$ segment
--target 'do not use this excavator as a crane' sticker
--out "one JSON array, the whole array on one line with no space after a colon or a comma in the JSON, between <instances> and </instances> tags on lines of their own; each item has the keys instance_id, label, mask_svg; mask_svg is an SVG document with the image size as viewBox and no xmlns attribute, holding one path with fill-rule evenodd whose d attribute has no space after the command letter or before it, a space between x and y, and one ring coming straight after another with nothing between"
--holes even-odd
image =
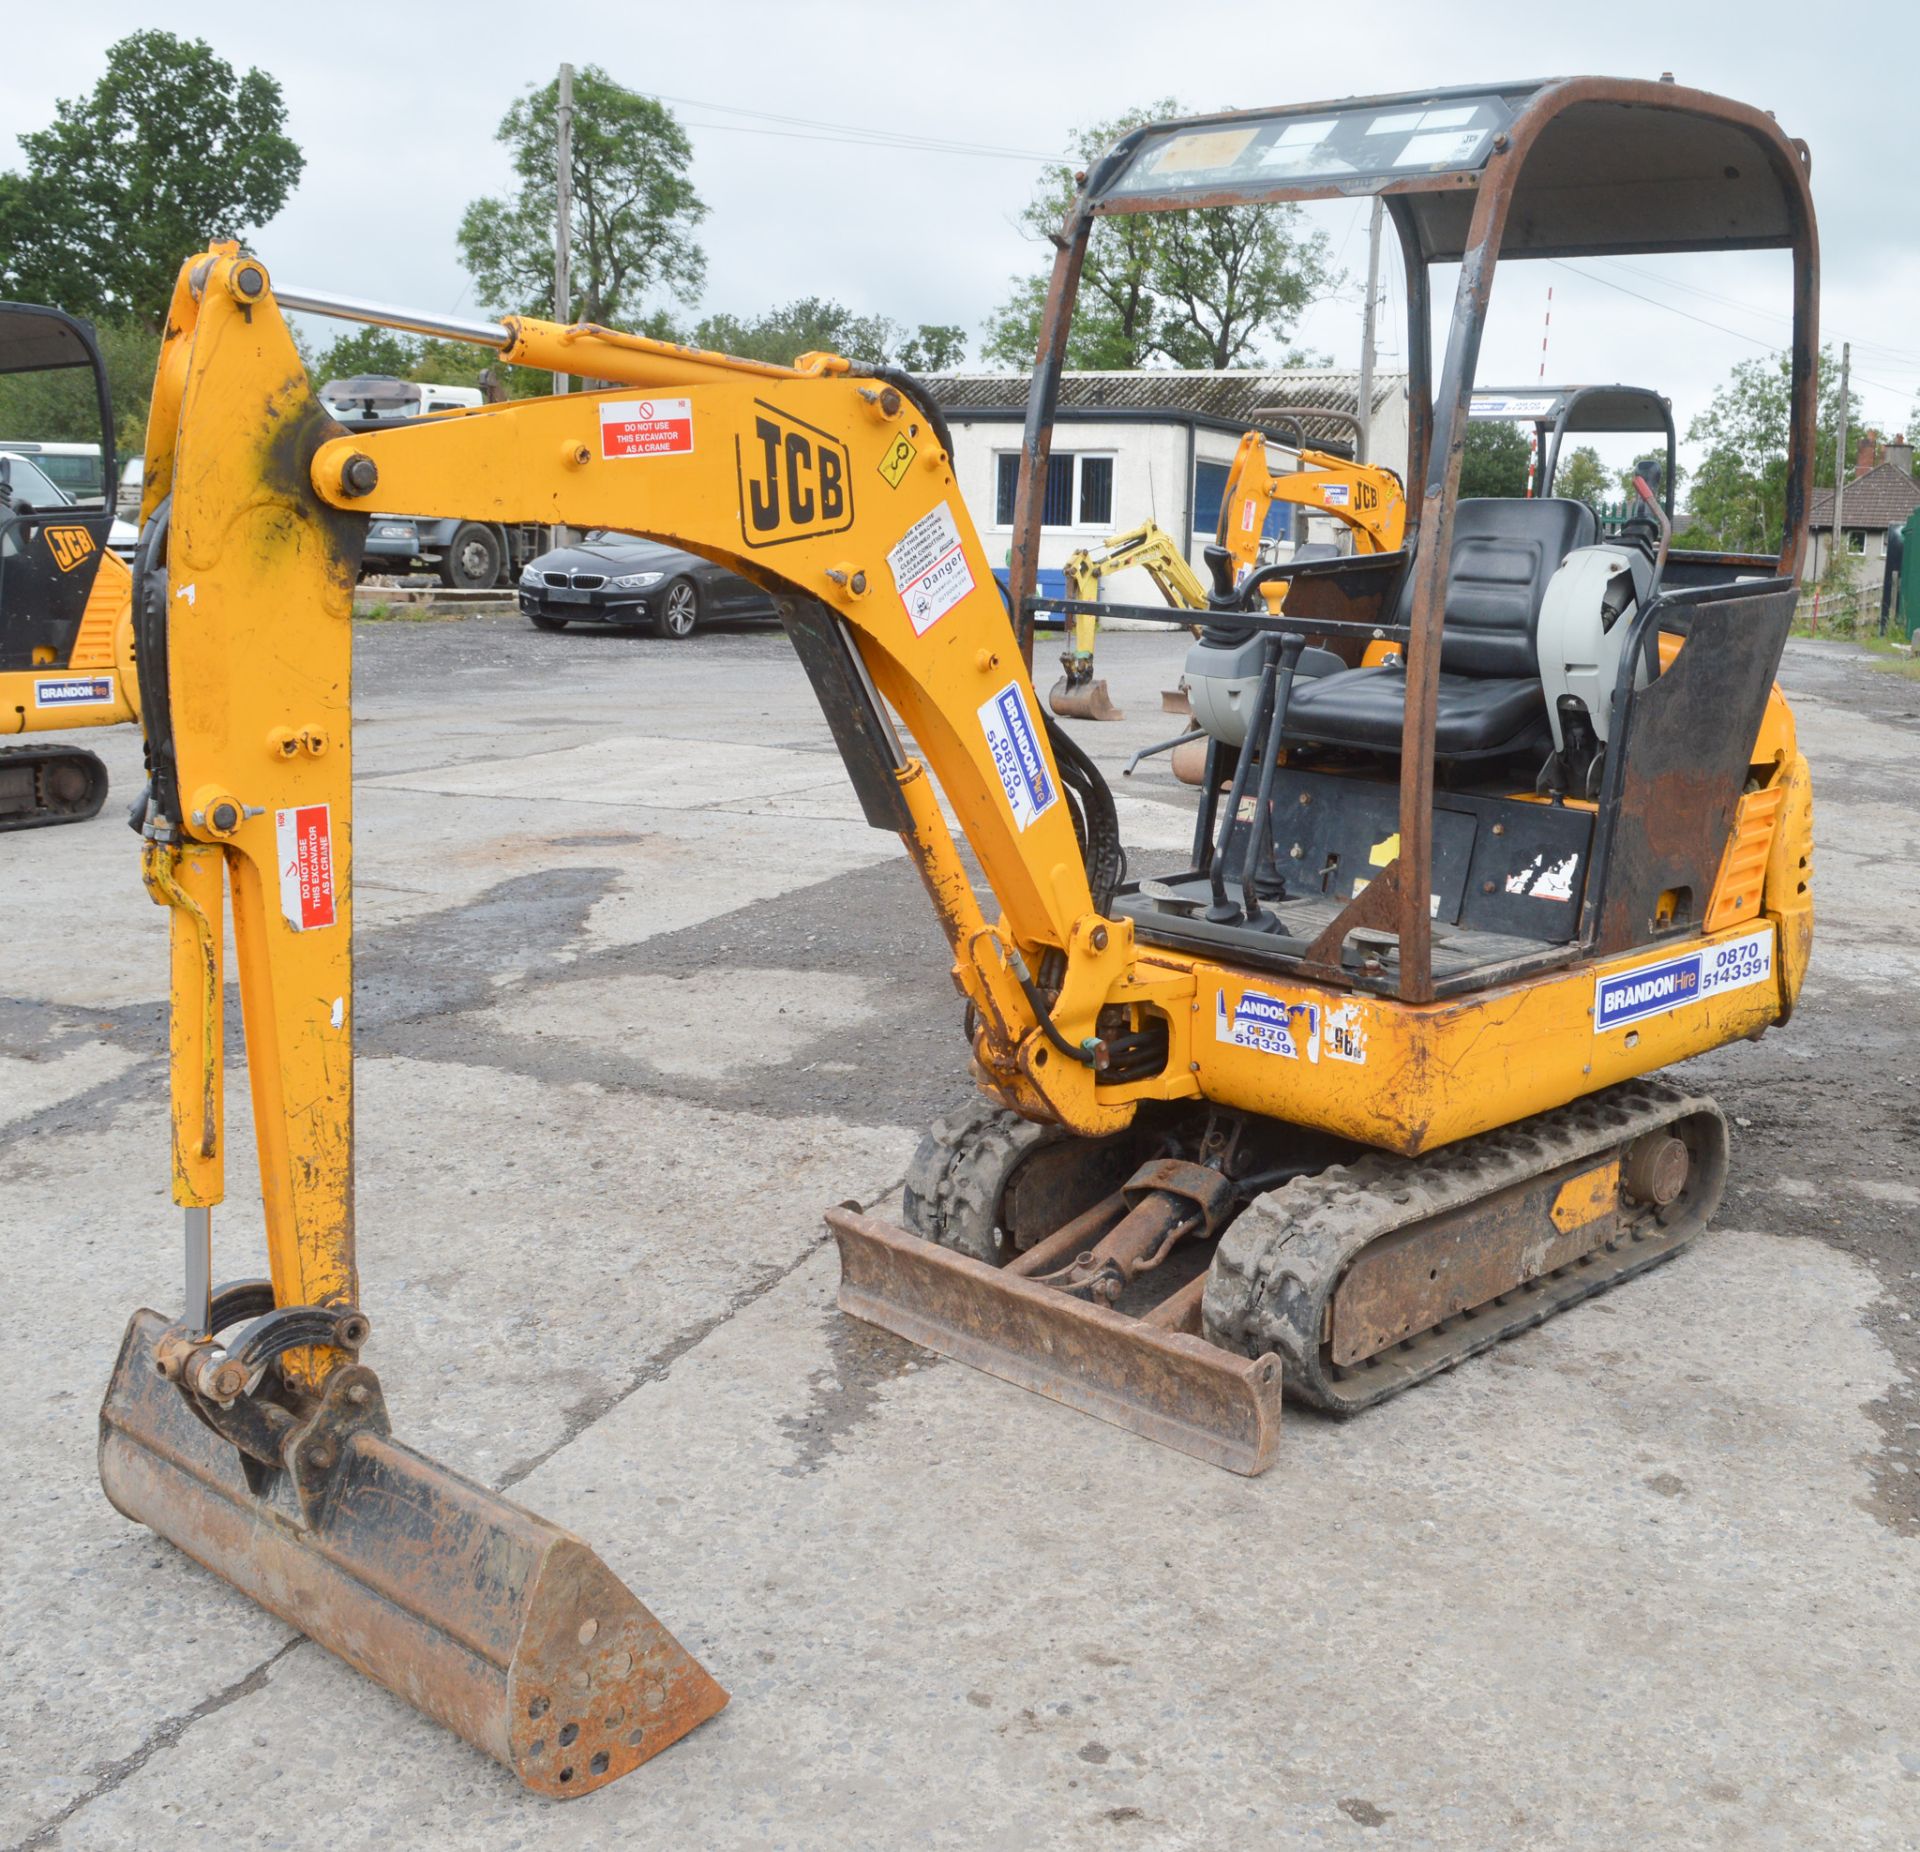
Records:
<instances>
[{"instance_id":1,"label":"'do not use this excavator as a crane' sticker","mask_svg":"<svg viewBox=\"0 0 1920 1852\"><path fill-rule=\"evenodd\" d=\"M635 531L712 558L770 589L871 824L900 834L947 940L980 1098L930 1129L909 1171L904 1227L834 1209L845 1311L1242 1474L1272 1461L1284 1395L1349 1415L1674 1255L1712 1216L1730 1157L1715 1103L1655 1071L1785 1021L1811 951L1810 778L1774 679L1793 605L1813 456L1816 254L1805 150L1760 111L1671 84L1579 79L1162 122L1132 133L1091 169L1059 250L1033 385L1005 594L958 492L944 420L913 379L820 354L766 366L594 327L421 317L275 284L262 261L220 245L182 268L155 386L134 596L149 779L142 866L171 923L174 1196L185 1214L185 1307L133 1316L102 1412L101 1475L114 1503L554 1796L615 1780L716 1711L726 1694L582 1542L396 1440L366 1345L353 1233L351 591L368 508ZM1129 882L1106 780L1035 696L1030 621L1052 410L1087 233L1101 214L1382 193L1409 277L1410 464L1403 548L1260 567L1208 599L1223 653L1206 763L1184 872ZM1792 448L1781 550L1764 558L1674 553L1654 512L1604 543L1581 503L1459 499L1459 456L1496 259L1757 246L1792 258ZM413 328L607 384L349 434L320 405L283 320L294 309ZM225 1185L220 967L232 923L272 1276L215 1290L210 1222ZM1429 354L1431 268L1460 266L1444 362ZM983 906L934 786L978 862Z\"/></svg>"}]
</instances>

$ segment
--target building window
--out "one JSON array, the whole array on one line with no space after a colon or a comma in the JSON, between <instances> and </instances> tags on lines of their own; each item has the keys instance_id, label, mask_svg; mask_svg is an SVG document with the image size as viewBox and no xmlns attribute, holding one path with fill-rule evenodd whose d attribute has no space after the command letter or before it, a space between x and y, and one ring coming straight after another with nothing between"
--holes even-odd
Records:
<instances>
[{"instance_id":1,"label":"building window","mask_svg":"<svg viewBox=\"0 0 1920 1852\"><path fill-rule=\"evenodd\" d=\"M1850 553L1864 555L1866 548L1866 534L1864 530L1845 530L1845 547Z\"/></svg>"},{"instance_id":2,"label":"building window","mask_svg":"<svg viewBox=\"0 0 1920 1852\"><path fill-rule=\"evenodd\" d=\"M1107 527L1112 522L1113 455L1055 451L1050 455L1042 512L1042 529L1071 529L1077 527ZM1001 452L996 457L996 523L1004 528L1013 524L1020 459L1018 452Z\"/></svg>"},{"instance_id":3,"label":"building window","mask_svg":"<svg viewBox=\"0 0 1920 1852\"><path fill-rule=\"evenodd\" d=\"M1193 496L1192 536L1195 541L1210 541L1214 539L1230 472L1228 464L1201 461L1196 463ZM1293 538L1293 505L1276 498L1269 506L1262 537L1268 541L1287 542Z\"/></svg>"}]
</instances>

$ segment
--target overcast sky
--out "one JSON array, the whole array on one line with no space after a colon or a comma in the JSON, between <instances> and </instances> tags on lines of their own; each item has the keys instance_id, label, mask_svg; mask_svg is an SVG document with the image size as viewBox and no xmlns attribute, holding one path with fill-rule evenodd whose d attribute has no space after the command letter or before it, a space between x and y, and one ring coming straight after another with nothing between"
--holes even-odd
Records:
<instances>
[{"instance_id":1,"label":"overcast sky","mask_svg":"<svg viewBox=\"0 0 1920 1852\"><path fill-rule=\"evenodd\" d=\"M339 0L318 9L177 0L165 22L279 78L308 168L287 208L254 242L279 280L430 308L475 310L453 237L464 206L510 177L493 130L515 93L569 59L671 100L691 134L709 264L704 307L747 313L796 296L820 294L900 320L962 323L974 340L1013 276L1045 261L1016 225L1045 155L1061 150L1069 129L1169 93L1196 110L1562 74L1660 75L1759 104L1811 145L1823 260L1822 336L1854 342L1854 378L1873 423L1905 430L1920 394L1920 109L1920 3L1860 0L1833 15L1786 0L1623 6L1382 1L1363 7L1252 10L1216 0L1109 0L1098 6L979 0L964 6L866 0L542 9L483 0L433 8ZM1645 382L1671 394L1682 430L1734 361L1783 344L1789 303L1783 254L1502 268L1480 381L1514 385L1535 379L1551 286L1550 377ZM101 0L81 10L39 9L0 62L0 163L12 163L15 136L48 120L54 99L89 89L113 40L156 20L151 8ZM1294 338L1349 365L1356 359L1366 240L1364 203L1315 209L1353 281L1309 314ZM975 153L839 139L844 124L862 133L967 144ZM1404 338L1389 326L1386 365Z\"/></svg>"}]
</instances>

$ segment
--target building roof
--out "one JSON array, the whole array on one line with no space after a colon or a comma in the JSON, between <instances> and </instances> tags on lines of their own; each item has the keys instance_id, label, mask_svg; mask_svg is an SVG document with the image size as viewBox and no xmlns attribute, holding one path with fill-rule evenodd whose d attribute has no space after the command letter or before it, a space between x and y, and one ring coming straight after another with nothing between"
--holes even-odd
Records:
<instances>
[{"instance_id":1,"label":"building roof","mask_svg":"<svg viewBox=\"0 0 1920 1852\"><path fill-rule=\"evenodd\" d=\"M1850 529L1882 530L1903 524L1920 502L1920 480L1891 458L1847 484L1843 512L1844 525ZM1834 489L1816 489L1811 497L1810 529L1831 530L1833 523Z\"/></svg>"},{"instance_id":2,"label":"building roof","mask_svg":"<svg viewBox=\"0 0 1920 1852\"><path fill-rule=\"evenodd\" d=\"M1309 369L1208 371L1164 369L1128 372L1064 372L1057 406L1061 415L1081 410L1124 411L1206 416L1243 429L1272 424L1275 410L1308 414L1316 408L1357 415L1359 388L1358 371ZM974 374L949 373L926 376L924 381L943 410L953 414L1024 411L1030 378L1024 373ZM1300 418L1307 443L1344 451L1351 447L1352 432L1343 419ZM1372 410L1375 414L1406 392L1404 373L1375 373Z\"/></svg>"}]
</instances>

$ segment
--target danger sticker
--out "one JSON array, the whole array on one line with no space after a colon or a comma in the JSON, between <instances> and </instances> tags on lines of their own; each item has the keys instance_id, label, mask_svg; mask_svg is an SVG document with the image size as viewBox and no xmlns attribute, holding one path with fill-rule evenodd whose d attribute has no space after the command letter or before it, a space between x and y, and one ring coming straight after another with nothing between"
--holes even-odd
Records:
<instances>
[{"instance_id":1,"label":"danger sticker","mask_svg":"<svg viewBox=\"0 0 1920 1852\"><path fill-rule=\"evenodd\" d=\"M1772 982L1774 933L1770 927L1683 955L1599 978L1596 982L1594 1024L1596 1031L1610 1030L1642 1018L1692 1004L1719 993Z\"/></svg>"},{"instance_id":2,"label":"danger sticker","mask_svg":"<svg viewBox=\"0 0 1920 1852\"><path fill-rule=\"evenodd\" d=\"M693 453L694 443L692 400L683 397L632 401L604 401L599 408L602 459L617 460Z\"/></svg>"},{"instance_id":3,"label":"danger sticker","mask_svg":"<svg viewBox=\"0 0 1920 1852\"><path fill-rule=\"evenodd\" d=\"M335 895L329 805L319 804L276 810L275 819L282 913L296 932L331 926L336 923Z\"/></svg>"},{"instance_id":4,"label":"danger sticker","mask_svg":"<svg viewBox=\"0 0 1920 1852\"><path fill-rule=\"evenodd\" d=\"M980 721L1018 830L1023 831L1056 803L1058 794L1020 685L1012 681L977 711Z\"/></svg>"},{"instance_id":5,"label":"danger sticker","mask_svg":"<svg viewBox=\"0 0 1920 1852\"><path fill-rule=\"evenodd\" d=\"M35 681L35 706L42 709L104 704L110 704L114 697L113 683L110 677L68 677Z\"/></svg>"},{"instance_id":6,"label":"danger sticker","mask_svg":"<svg viewBox=\"0 0 1920 1852\"><path fill-rule=\"evenodd\" d=\"M896 587L916 634L922 635L973 590L975 583L950 506L944 501L913 525L887 557Z\"/></svg>"}]
</instances>

